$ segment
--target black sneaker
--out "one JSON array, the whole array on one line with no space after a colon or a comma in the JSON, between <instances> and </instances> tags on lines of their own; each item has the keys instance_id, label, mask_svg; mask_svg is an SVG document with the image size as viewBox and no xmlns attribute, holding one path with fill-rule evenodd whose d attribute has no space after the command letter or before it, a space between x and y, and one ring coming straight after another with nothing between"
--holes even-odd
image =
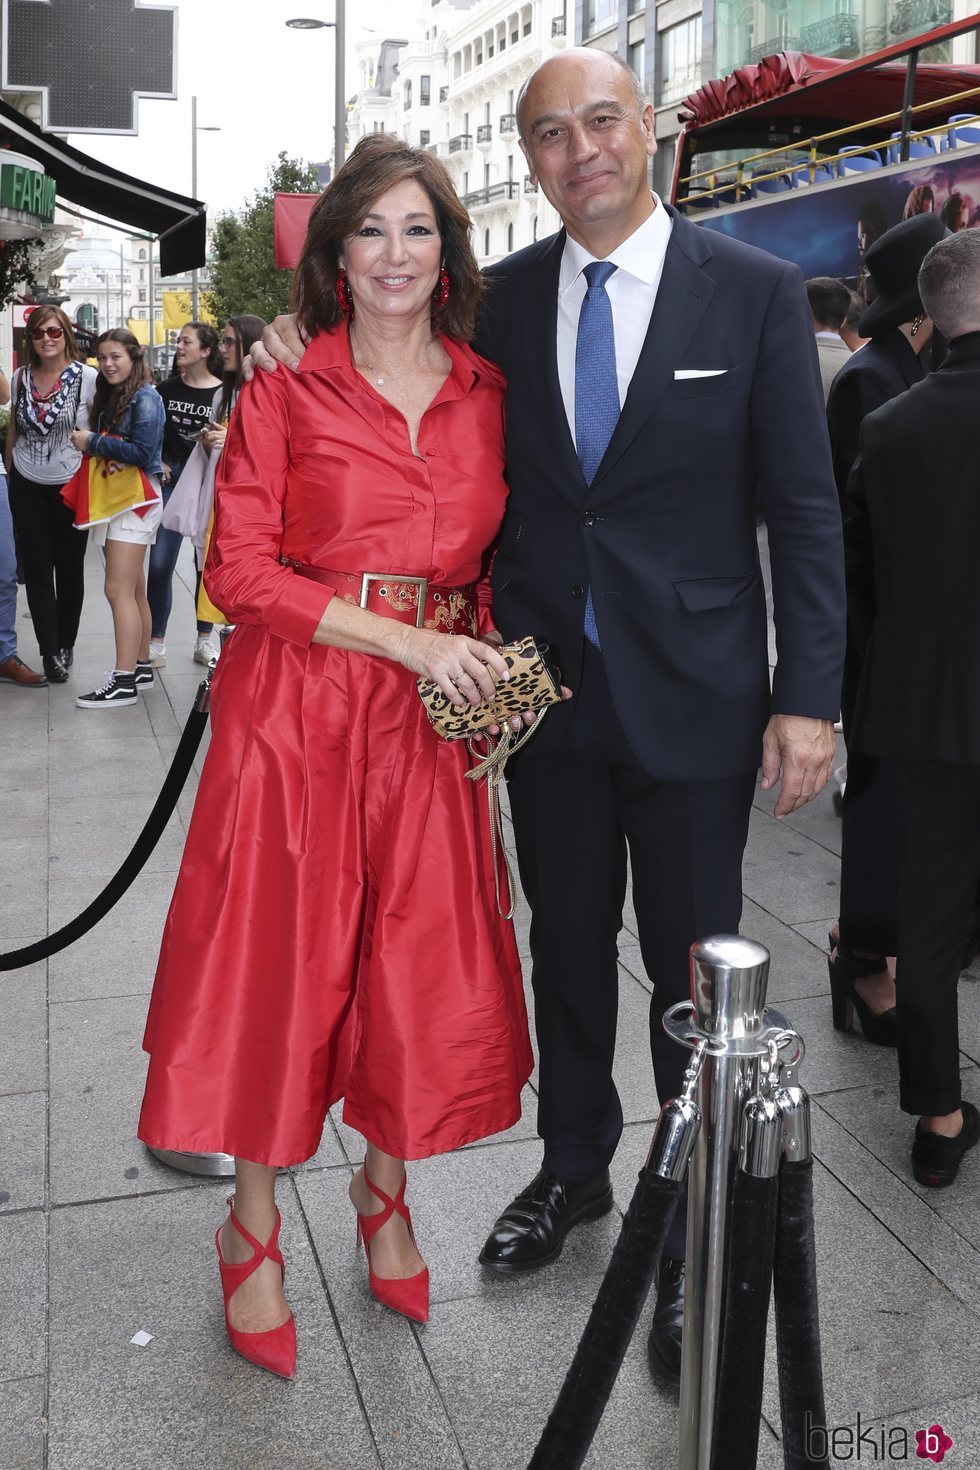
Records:
<instances>
[{"instance_id":1,"label":"black sneaker","mask_svg":"<svg viewBox=\"0 0 980 1470\"><path fill-rule=\"evenodd\" d=\"M108 682L93 692L77 697L75 702L78 707L94 709L114 709L138 703L138 697L136 691L135 674L120 673L115 670L110 676Z\"/></svg>"},{"instance_id":2,"label":"black sneaker","mask_svg":"<svg viewBox=\"0 0 980 1470\"><path fill-rule=\"evenodd\" d=\"M138 689L142 687L150 687L155 683L154 676L153 665L149 660L143 661L138 660L136 664L135 673L135 684Z\"/></svg>"},{"instance_id":3,"label":"black sneaker","mask_svg":"<svg viewBox=\"0 0 980 1470\"><path fill-rule=\"evenodd\" d=\"M980 1141L980 1114L972 1103L964 1100L962 1104L963 1126L960 1133L953 1138L922 1130L921 1125L917 1125L911 1157L914 1177L920 1184L932 1187L946 1187L955 1181L963 1155Z\"/></svg>"}]
</instances>

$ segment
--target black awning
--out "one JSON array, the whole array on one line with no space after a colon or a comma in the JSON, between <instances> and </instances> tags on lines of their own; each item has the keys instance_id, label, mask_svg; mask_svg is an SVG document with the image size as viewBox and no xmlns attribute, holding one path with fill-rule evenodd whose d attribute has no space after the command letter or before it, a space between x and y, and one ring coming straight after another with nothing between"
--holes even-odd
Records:
<instances>
[{"instance_id":1,"label":"black awning","mask_svg":"<svg viewBox=\"0 0 980 1470\"><path fill-rule=\"evenodd\" d=\"M153 185L108 166L74 148L60 138L48 133L0 100L0 134L10 147L35 159L55 181L59 196L84 208L159 237L161 275L183 274L206 263L206 211L204 203Z\"/></svg>"}]
</instances>

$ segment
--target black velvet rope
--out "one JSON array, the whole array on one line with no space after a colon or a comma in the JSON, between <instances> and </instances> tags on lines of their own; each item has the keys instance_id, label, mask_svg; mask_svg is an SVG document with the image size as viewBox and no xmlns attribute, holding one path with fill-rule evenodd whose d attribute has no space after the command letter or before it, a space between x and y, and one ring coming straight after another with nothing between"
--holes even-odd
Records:
<instances>
[{"instance_id":1,"label":"black velvet rope","mask_svg":"<svg viewBox=\"0 0 980 1470\"><path fill-rule=\"evenodd\" d=\"M149 816L131 851L103 890L84 911L53 934L20 949L0 955L0 971L16 970L52 956L71 945L97 924L112 908L132 884L153 851L171 816L184 786L208 721L206 698L202 701L207 685L206 680L201 686L194 708L189 716L163 785Z\"/></svg>"},{"instance_id":2,"label":"black velvet rope","mask_svg":"<svg viewBox=\"0 0 980 1470\"><path fill-rule=\"evenodd\" d=\"M729 1249L724 1318L712 1441L711 1470L756 1470L764 1385L766 1341L776 1233L778 1177L756 1179L736 1168L731 1201Z\"/></svg>"},{"instance_id":3,"label":"black velvet rope","mask_svg":"<svg viewBox=\"0 0 980 1470\"><path fill-rule=\"evenodd\" d=\"M683 1187L683 1182L665 1180L643 1167L612 1256L569 1371L527 1470L580 1470L587 1455L647 1297Z\"/></svg>"},{"instance_id":4,"label":"black velvet rope","mask_svg":"<svg viewBox=\"0 0 980 1470\"><path fill-rule=\"evenodd\" d=\"M780 1174L774 1272L775 1309L779 1387L785 1470L829 1470L819 1322L813 1211L813 1161L784 1162Z\"/></svg>"}]
</instances>

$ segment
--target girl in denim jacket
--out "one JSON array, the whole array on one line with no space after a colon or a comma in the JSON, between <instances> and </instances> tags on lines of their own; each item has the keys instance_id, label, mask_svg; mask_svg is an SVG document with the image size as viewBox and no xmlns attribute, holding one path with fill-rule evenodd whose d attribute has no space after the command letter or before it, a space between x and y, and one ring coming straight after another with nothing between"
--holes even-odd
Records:
<instances>
[{"instance_id":1,"label":"girl in denim jacket","mask_svg":"<svg viewBox=\"0 0 980 1470\"><path fill-rule=\"evenodd\" d=\"M104 686L75 700L81 708L110 709L137 703L137 691L154 683L149 656L151 617L146 595L145 562L147 549L155 540L162 510L160 485L162 440L165 418L163 402L152 386L142 347L133 334L123 327L104 332L97 341L99 372L90 414L95 431L77 431L71 436L75 447L90 455L121 463L141 466L156 497L150 506L126 508L94 528L93 539L105 549L105 592L112 611L115 639L115 667Z\"/></svg>"}]
</instances>

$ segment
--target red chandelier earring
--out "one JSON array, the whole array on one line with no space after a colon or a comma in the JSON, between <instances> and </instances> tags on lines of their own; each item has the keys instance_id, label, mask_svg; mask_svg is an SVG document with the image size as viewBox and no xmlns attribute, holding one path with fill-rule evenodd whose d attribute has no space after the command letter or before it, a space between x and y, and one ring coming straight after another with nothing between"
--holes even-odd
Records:
<instances>
[{"instance_id":1,"label":"red chandelier earring","mask_svg":"<svg viewBox=\"0 0 980 1470\"><path fill-rule=\"evenodd\" d=\"M338 305L344 316L352 317L354 313L354 303L346 272L342 266L338 266L335 287L335 293Z\"/></svg>"},{"instance_id":2,"label":"red chandelier earring","mask_svg":"<svg viewBox=\"0 0 980 1470\"><path fill-rule=\"evenodd\" d=\"M444 264L440 270L438 282L433 294L433 303L437 310L444 307L449 298L451 291L451 279Z\"/></svg>"}]
</instances>

